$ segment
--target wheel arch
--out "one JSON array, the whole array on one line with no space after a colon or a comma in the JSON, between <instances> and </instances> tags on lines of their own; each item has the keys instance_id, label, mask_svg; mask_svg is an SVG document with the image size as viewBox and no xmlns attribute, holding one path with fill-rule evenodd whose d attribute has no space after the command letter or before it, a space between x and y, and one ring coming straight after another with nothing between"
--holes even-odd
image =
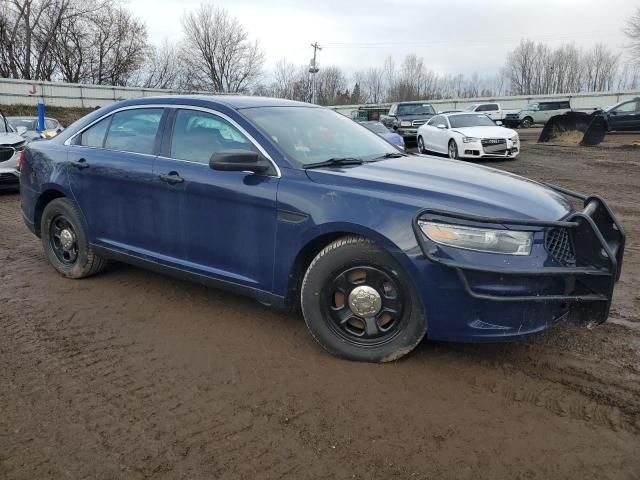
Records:
<instances>
[{"instance_id":1,"label":"wheel arch","mask_svg":"<svg viewBox=\"0 0 640 480\"><path fill-rule=\"evenodd\" d=\"M45 190L40 194L36 202L34 210L34 226L36 235L39 237L41 236L41 230L40 225L43 213L46 206L54 200L60 198L69 198L67 194L60 189L51 187Z\"/></svg>"},{"instance_id":2,"label":"wheel arch","mask_svg":"<svg viewBox=\"0 0 640 480\"><path fill-rule=\"evenodd\" d=\"M370 240L386 250L404 270L415 292L419 291L418 286L415 282L417 275L413 265L404 251L390 239L379 232L361 225L349 224L331 224L321 226L307 237L302 243L296 254L290 269L287 283L286 298L286 303L291 306L297 306L299 302L299 296L302 280L310 264L320 251L328 245L342 237L349 236L360 236Z\"/></svg>"}]
</instances>

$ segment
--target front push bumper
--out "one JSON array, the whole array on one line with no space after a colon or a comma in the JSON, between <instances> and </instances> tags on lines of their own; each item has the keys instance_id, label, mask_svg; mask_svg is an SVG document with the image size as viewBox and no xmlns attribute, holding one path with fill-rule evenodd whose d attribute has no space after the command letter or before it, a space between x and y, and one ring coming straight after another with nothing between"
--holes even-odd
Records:
<instances>
[{"instance_id":1,"label":"front push bumper","mask_svg":"<svg viewBox=\"0 0 640 480\"><path fill-rule=\"evenodd\" d=\"M437 308L431 312L436 321L429 321L429 308L427 314L431 339L462 341L490 341L512 339L545 330L567 315L570 310L579 313L585 323L600 324L608 319L615 284L620 277L624 254L625 240L624 228L601 197L584 195L552 185L546 185L564 195L581 200L584 207L582 211L572 213L562 221L493 218L429 209L421 210L414 218L413 227L423 253L431 262L431 267L440 269L443 294L436 302ZM530 256L508 258L504 255L463 251L437 244L425 237L418 224L418 220L429 220L459 225L534 230L534 247ZM567 234L564 238L566 251L571 250L572 254L559 259L551 253L557 233L562 230ZM452 311L460 312L454 321L449 320ZM440 314L443 309L449 312L447 320ZM426 303L430 296L425 292Z\"/></svg>"}]
</instances>

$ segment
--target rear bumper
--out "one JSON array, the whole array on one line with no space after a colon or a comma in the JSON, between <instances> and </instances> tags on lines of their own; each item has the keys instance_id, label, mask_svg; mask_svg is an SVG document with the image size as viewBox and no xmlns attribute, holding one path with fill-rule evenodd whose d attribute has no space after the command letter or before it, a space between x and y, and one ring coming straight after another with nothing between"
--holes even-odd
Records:
<instances>
[{"instance_id":1,"label":"rear bumper","mask_svg":"<svg viewBox=\"0 0 640 480\"><path fill-rule=\"evenodd\" d=\"M579 313L586 323L596 324L604 322L608 318L614 287L620 275L624 252L625 238L624 230L605 202L598 197L581 195L555 186L549 186L562 193L583 200L585 208L561 221L543 221L488 218L428 209L419 212L414 221L414 230L422 251L429 262L422 262L422 275L425 285L421 288L429 325L428 334L432 339L477 342L515 339L545 330L567 316L569 311ZM417 221L424 218L450 223L474 226L487 225L535 230L538 240L536 254L529 257L507 258L502 255L458 251L432 242L424 236ZM563 264L546 251L546 236L549 229L567 229L576 257L570 264ZM437 289L441 293L434 300L432 292Z\"/></svg>"}]
</instances>

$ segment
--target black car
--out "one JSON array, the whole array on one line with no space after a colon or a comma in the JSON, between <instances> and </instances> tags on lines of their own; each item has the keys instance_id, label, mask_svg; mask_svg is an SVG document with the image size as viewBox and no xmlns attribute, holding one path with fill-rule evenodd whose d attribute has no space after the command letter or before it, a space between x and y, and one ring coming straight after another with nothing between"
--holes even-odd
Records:
<instances>
[{"instance_id":1,"label":"black car","mask_svg":"<svg viewBox=\"0 0 640 480\"><path fill-rule=\"evenodd\" d=\"M608 131L636 130L640 130L640 97L637 97L631 100L626 100L605 109L600 113L604 118L606 122Z\"/></svg>"},{"instance_id":2,"label":"black car","mask_svg":"<svg viewBox=\"0 0 640 480\"><path fill-rule=\"evenodd\" d=\"M417 134L418 127L424 124L437 113L431 104L419 101L413 101L411 102L401 102L393 103L387 115L382 115L379 120L388 128L393 130L404 138L405 143L415 143Z\"/></svg>"}]
</instances>

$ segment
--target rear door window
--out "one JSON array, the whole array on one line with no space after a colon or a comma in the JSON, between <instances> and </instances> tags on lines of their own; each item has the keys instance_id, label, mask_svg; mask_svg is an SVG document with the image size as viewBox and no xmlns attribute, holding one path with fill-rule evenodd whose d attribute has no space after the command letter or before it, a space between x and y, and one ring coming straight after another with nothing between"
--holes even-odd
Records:
<instances>
[{"instance_id":1,"label":"rear door window","mask_svg":"<svg viewBox=\"0 0 640 480\"><path fill-rule=\"evenodd\" d=\"M122 111L114 114L107 135L104 146L107 149L137 153L148 154L153 154L155 142L163 112L163 108L142 108Z\"/></svg>"}]
</instances>

